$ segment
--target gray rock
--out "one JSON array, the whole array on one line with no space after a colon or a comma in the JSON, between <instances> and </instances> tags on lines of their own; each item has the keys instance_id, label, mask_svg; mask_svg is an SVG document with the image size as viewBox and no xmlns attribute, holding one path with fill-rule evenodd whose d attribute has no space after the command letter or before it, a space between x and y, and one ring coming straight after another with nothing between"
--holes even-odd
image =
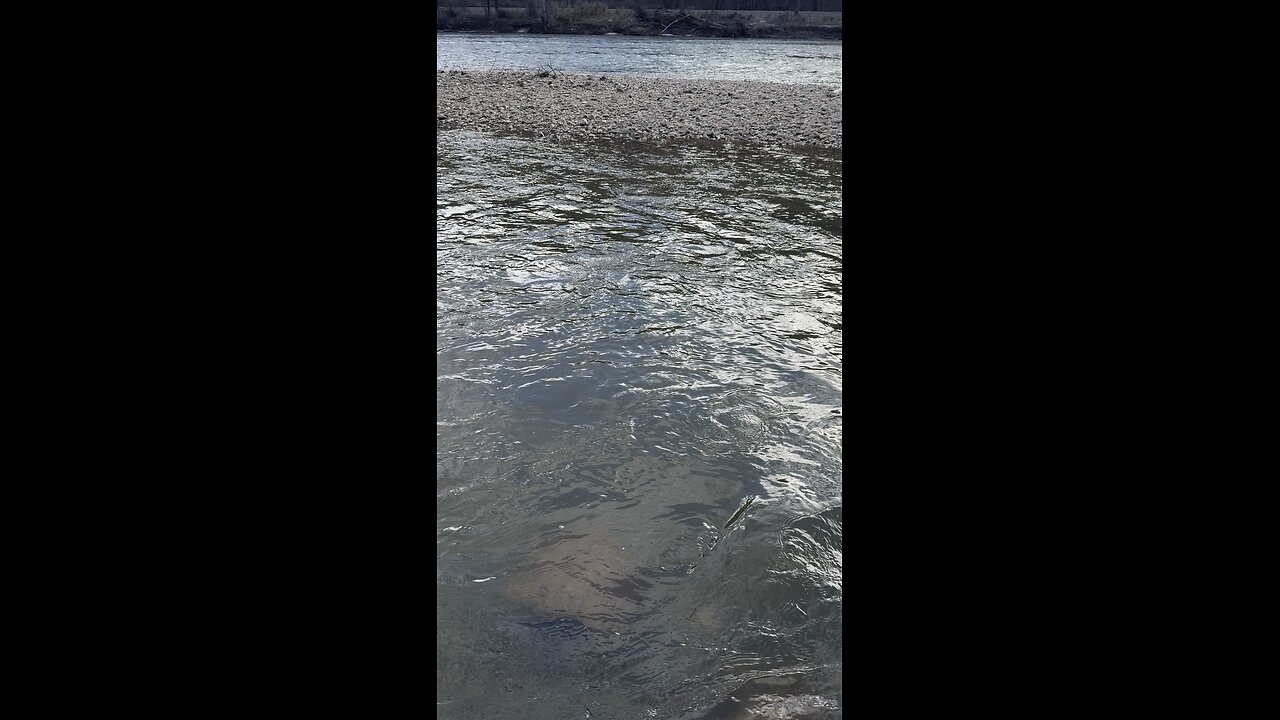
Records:
<instances>
[{"instance_id":1,"label":"gray rock","mask_svg":"<svg viewBox=\"0 0 1280 720\"><path fill-rule=\"evenodd\" d=\"M840 93L827 86L774 84L751 81L679 80L629 76L603 79L615 89L603 103L595 76L557 74L557 82L529 83L538 73L489 71L437 75L438 129L460 128L458 118L467 118L469 126L481 122L480 130L562 134L571 137L600 137L666 139L710 137L720 141L766 141L771 144L841 147L842 107Z\"/></svg>"}]
</instances>

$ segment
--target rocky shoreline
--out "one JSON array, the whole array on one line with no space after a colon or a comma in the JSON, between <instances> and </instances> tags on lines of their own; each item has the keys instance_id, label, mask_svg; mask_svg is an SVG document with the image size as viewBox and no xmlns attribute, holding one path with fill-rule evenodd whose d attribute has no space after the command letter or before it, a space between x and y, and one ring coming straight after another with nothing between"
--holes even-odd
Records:
<instances>
[{"instance_id":1,"label":"rocky shoreline","mask_svg":"<svg viewBox=\"0 0 1280 720\"><path fill-rule=\"evenodd\" d=\"M842 98L840 88L743 81L663 79L633 76L598 76L549 72L473 71L437 71L437 130L468 130L530 134L560 138L603 138L629 140L715 140L840 149L842 145Z\"/></svg>"}]
</instances>

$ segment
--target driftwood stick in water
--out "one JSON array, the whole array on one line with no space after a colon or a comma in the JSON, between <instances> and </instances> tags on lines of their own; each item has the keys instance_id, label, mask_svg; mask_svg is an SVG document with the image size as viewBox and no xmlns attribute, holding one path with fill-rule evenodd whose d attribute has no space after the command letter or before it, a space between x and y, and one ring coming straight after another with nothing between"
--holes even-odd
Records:
<instances>
[{"instance_id":1,"label":"driftwood stick in water","mask_svg":"<svg viewBox=\"0 0 1280 720\"><path fill-rule=\"evenodd\" d=\"M733 525L756 500L756 496L749 496L744 503L732 516L725 525L725 529Z\"/></svg>"}]
</instances>

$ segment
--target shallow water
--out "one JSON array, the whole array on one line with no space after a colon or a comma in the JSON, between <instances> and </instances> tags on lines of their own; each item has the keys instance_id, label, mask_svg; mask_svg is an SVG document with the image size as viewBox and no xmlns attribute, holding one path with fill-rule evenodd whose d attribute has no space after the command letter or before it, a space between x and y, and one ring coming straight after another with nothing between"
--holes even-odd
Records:
<instances>
[{"instance_id":1,"label":"shallow water","mask_svg":"<svg viewBox=\"0 0 1280 720\"><path fill-rule=\"evenodd\" d=\"M592 36L509 34L437 33L437 70L520 69L537 70L549 67L561 72L600 74L628 74L660 77L723 80L748 80L842 86L842 41L622 36Z\"/></svg>"},{"instance_id":2,"label":"shallow water","mask_svg":"<svg viewBox=\"0 0 1280 720\"><path fill-rule=\"evenodd\" d=\"M443 718L831 718L841 714L842 410L841 162L838 155L728 146L573 144L452 132L437 135L437 713ZM724 525L750 497L758 498L731 527Z\"/></svg>"}]
</instances>

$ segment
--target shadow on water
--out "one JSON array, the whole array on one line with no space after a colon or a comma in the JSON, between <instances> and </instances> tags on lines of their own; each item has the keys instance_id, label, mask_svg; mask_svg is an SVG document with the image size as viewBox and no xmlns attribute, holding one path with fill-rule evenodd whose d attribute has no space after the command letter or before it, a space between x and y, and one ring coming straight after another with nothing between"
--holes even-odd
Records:
<instances>
[{"instance_id":1,"label":"shadow on water","mask_svg":"<svg viewBox=\"0 0 1280 720\"><path fill-rule=\"evenodd\" d=\"M663 717L668 718L839 717L841 667L841 161L836 153L766 150L728 145L568 144L442 132L437 143L437 710L447 718Z\"/></svg>"}]
</instances>

